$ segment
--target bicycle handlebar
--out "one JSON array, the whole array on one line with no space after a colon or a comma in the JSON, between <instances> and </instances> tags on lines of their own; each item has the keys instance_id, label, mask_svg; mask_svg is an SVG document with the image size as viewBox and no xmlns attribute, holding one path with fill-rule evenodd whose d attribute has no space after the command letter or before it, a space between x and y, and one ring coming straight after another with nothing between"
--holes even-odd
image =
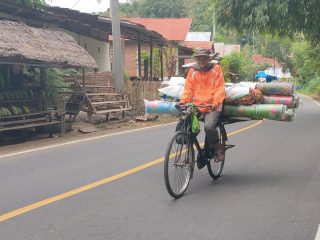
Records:
<instances>
[{"instance_id":1,"label":"bicycle handlebar","mask_svg":"<svg viewBox=\"0 0 320 240\"><path fill-rule=\"evenodd\" d=\"M197 108L206 108L211 110L212 109L212 105L198 105L191 103L185 103L187 104L179 105L177 104L175 107L179 110L177 111L182 111L186 110L191 107L193 106Z\"/></svg>"}]
</instances>

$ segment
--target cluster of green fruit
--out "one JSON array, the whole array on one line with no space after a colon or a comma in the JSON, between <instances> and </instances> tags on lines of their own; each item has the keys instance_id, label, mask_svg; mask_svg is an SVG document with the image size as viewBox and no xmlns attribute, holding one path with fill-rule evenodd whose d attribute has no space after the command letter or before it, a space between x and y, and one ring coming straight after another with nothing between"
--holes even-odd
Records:
<instances>
[{"instance_id":1,"label":"cluster of green fruit","mask_svg":"<svg viewBox=\"0 0 320 240\"><path fill-rule=\"evenodd\" d=\"M34 96L34 92L30 89L21 89L19 90L12 90L4 91L0 92L0 101L17 100L25 100L32 99Z\"/></svg>"},{"instance_id":2,"label":"cluster of green fruit","mask_svg":"<svg viewBox=\"0 0 320 240\"><path fill-rule=\"evenodd\" d=\"M4 107L0 107L0 117L5 117L24 114L29 114L30 112L29 108L26 106L20 106L22 107L12 105L8 108Z\"/></svg>"},{"instance_id":3,"label":"cluster of green fruit","mask_svg":"<svg viewBox=\"0 0 320 240\"><path fill-rule=\"evenodd\" d=\"M2 73L0 73L0 90L4 89L5 85L5 81Z\"/></svg>"}]
</instances>

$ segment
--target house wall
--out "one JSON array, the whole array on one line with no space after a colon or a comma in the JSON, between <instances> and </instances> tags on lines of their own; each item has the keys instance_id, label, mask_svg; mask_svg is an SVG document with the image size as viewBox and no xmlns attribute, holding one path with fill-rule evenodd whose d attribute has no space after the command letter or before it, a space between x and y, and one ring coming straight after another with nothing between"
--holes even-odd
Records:
<instances>
[{"instance_id":1,"label":"house wall","mask_svg":"<svg viewBox=\"0 0 320 240\"><path fill-rule=\"evenodd\" d=\"M69 31L63 30L64 31L74 38L78 43L80 45L87 50L90 55L94 58L98 65L98 72L112 71L111 70L110 49L110 44L107 42L100 41L78 34Z\"/></svg>"},{"instance_id":2,"label":"house wall","mask_svg":"<svg viewBox=\"0 0 320 240\"><path fill-rule=\"evenodd\" d=\"M221 57L227 55L234 53L240 53L240 45L229 44L221 43L214 43L215 52L220 54Z\"/></svg>"},{"instance_id":3,"label":"house wall","mask_svg":"<svg viewBox=\"0 0 320 240\"><path fill-rule=\"evenodd\" d=\"M138 76L138 68L137 43L133 41L126 41L125 46L126 46L125 51L125 69L126 73L130 76Z\"/></svg>"},{"instance_id":4,"label":"house wall","mask_svg":"<svg viewBox=\"0 0 320 240\"><path fill-rule=\"evenodd\" d=\"M130 76L137 76L139 75L138 64L138 43L135 41L126 41L125 44L125 65L124 65L126 73ZM141 51L145 51L149 52L150 48L150 47L149 43L141 43ZM141 70L141 74L143 78L144 76L144 63L142 58L141 61L141 65L142 63ZM150 65L149 67L149 72L150 70Z\"/></svg>"}]
</instances>

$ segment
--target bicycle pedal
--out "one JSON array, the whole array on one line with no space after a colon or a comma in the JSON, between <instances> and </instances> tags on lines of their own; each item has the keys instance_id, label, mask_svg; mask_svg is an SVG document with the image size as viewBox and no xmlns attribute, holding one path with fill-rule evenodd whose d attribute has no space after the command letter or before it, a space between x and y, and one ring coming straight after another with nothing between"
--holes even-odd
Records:
<instances>
[{"instance_id":1,"label":"bicycle pedal","mask_svg":"<svg viewBox=\"0 0 320 240\"><path fill-rule=\"evenodd\" d=\"M204 157L203 159L199 160L201 159L198 159L197 164L197 166L199 170L203 168L205 165L206 167L207 161Z\"/></svg>"},{"instance_id":2,"label":"bicycle pedal","mask_svg":"<svg viewBox=\"0 0 320 240\"><path fill-rule=\"evenodd\" d=\"M235 147L235 145L225 145L225 151L231 148Z\"/></svg>"}]
</instances>

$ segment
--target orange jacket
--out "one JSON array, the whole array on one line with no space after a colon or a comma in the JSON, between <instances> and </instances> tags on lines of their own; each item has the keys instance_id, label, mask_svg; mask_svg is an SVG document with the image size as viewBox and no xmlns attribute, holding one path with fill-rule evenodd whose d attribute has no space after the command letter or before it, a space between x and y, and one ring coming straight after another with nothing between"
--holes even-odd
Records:
<instances>
[{"instance_id":1,"label":"orange jacket","mask_svg":"<svg viewBox=\"0 0 320 240\"><path fill-rule=\"evenodd\" d=\"M206 72L197 70L191 67L189 71L187 76L185 85L183 95L180 102L184 104L187 103L192 102L197 105L208 105L214 104L217 106L217 110L221 111L222 104L225 98L225 83L223 73L220 66L216 64L212 69ZM200 108L199 111L202 112L208 112L211 110Z\"/></svg>"}]
</instances>

